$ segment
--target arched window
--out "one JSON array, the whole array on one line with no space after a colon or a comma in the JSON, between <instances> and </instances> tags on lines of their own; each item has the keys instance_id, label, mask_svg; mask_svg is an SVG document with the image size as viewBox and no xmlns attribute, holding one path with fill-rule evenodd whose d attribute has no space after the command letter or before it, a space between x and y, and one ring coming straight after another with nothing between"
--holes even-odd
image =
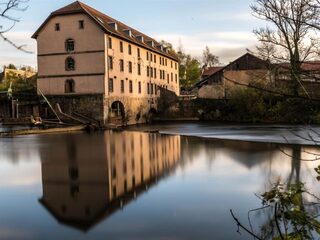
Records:
<instances>
[{"instance_id":1,"label":"arched window","mask_svg":"<svg viewBox=\"0 0 320 240\"><path fill-rule=\"evenodd\" d=\"M65 42L65 48L67 52L71 52L74 51L75 47L74 46L74 40L72 39L67 39Z\"/></svg>"},{"instance_id":2,"label":"arched window","mask_svg":"<svg viewBox=\"0 0 320 240\"><path fill-rule=\"evenodd\" d=\"M69 79L65 81L65 93L74 93L75 91L75 83L73 79Z\"/></svg>"},{"instance_id":3,"label":"arched window","mask_svg":"<svg viewBox=\"0 0 320 240\"><path fill-rule=\"evenodd\" d=\"M71 71L75 70L75 61L72 57L68 57L65 62L65 67L66 71Z\"/></svg>"}]
</instances>

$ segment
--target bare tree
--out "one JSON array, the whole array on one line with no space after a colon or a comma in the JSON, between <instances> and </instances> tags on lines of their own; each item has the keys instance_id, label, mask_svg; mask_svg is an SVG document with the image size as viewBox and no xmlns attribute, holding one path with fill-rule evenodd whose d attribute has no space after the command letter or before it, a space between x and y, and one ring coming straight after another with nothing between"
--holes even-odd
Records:
<instances>
[{"instance_id":1,"label":"bare tree","mask_svg":"<svg viewBox=\"0 0 320 240\"><path fill-rule=\"evenodd\" d=\"M8 0L2 1L0 0L0 37L5 41L14 47L19 50L27 53L31 53L31 52L25 49L26 45L19 45L15 43L4 35L6 33L13 29L15 25L19 22L20 22L20 19L14 16L15 11L16 12L21 12L27 10L28 7L27 4L30 0Z\"/></svg>"},{"instance_id":2,"label":"bare tree","mask_svg":"<svg viewBox=\"0 0 320 240\"><path fill-rule=\"evenodd\" d=\"M255 4L251 6L253 13L253 15L260 19L267 21L270 25L266 27L255 30L254 31L259 41L275 46L278 51L272 55L274 59L279 62L288 62L290 67L289 68L290 76L293 83L293 94L298 96L301 83L301 66L303 62L317 55L319 47L319 41L316 37L317 34L312 26L316 24L319 13L319 9L315 7L316 3L315 0L255 0Z\"/></svg>"},{"instance_id":3,"label":"bare tree","mask_svg":"<svg viewBox=\"0 0 320 240\"><path fill-rule=\"evenodd\" d=\"M203 52L202 59L203 68L212 67L217 65L220 64L219 59L219 57L214 55L215 54L212 54L208 46L206 46Z\"/></svg>"}]
</instances>

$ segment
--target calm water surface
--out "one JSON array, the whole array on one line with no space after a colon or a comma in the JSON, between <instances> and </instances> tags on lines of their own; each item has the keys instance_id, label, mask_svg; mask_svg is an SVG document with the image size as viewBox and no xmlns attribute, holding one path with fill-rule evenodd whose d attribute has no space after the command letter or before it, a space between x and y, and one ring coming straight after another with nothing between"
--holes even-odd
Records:
<instances>
[{"instance_id":1,"label":"calm water surface","mask_svg":"<svg viewBox=\"0 0 320 240\"><path fill-rule=\"evenodd\" d=\"M186 136L166 135L138 132L108 132L91 134L79 133L58 135L30 136L0 139L0 239L160 239L249 239L245 233L238 235L236 225L228 212L232 208L242 222L246 223L248 210L262 206L254 193L262 193L270 188L270 184L280 178L286 182L304 181L314 194L318 194L319 184L315 179L314 168L317 162L301 162L290 156L300 156L305 159L315 158L309 154L320 152L316 147L281 145L273 143L256 143L240 141L206 139ZM256 214L252 216L254 226L263 225L266 221L265 214Z\"/></svg>"}]
</instances>

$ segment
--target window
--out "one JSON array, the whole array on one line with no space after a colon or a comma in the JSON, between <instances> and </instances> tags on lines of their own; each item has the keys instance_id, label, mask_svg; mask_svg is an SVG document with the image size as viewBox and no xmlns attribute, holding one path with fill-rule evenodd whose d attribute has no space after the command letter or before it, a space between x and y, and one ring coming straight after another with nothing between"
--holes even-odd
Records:
<instances>
[{"instance_id":1,"label":"window","mask_svg":"<svg viewBox=\"0 0 320 240\"><path fill-rule=\"evenodd\" d=\"M149 52L147 52L146 55L146 60L149 60Z\"/></svg>"},{"instance_id":2,"label":"window","mask_svg":"<svg viewBox=\"0 0 320 240\"><path fill-rule=\"evenodd\" d=\"M173 82L173 73L171 73L171 82Z\"/></svg>"},{"instance_id":3,"label":"window","mask_svg":"<svg viewBox=\"0 0 320 240\"><path fill-rule=\"evenodd\" d=\"M177 70L177 63L175 63L175 70Z\"/></svg>"},{"instance_id":4,"label":"window","mask_svg":"<svg viewBox=\"0 0 320 240\"><path fill-rule=\"evenodd\" d=\"M108 66L111 71L113 68L113 57L112 56L108 56Z\"/></svg>"},{"instance_id":5,"label":"window","mask_svg":"<svg viewBox=\"0 0 320 240\"><path fill-rule=\"evenodd\" d=\"M150 85L151 84L147 83L147 94L150 94Z\"/></svg>"},{"instance_id":6,"label":"window","mask_svg":"<svg viewBox=\"0 0 320 240\"><path fill-rule=\"evenodd\" d=\"M165 66L167 66L167 59L165 59Z\"/></svg>"},{"instance_id":7,"label":"window","mask_svg":"<svg viewBox=\"0 0 320 240\"><path fill-rule=\"evenodd\" d=\"M150 94L153 95L153 84L151 84L151 90Z\"/></svg>"},{"instance_id":8,"label":"window","mask_svg":"<svg viewBox=\"0 0 320 240\"><path fill-rule=\"evenodd\" d=\"M141 93L141 82L139 80L138 85L138 91L140 95Z\"/></svg>"},{"instance_id":9,"label":"window","mask_svg":"<svg viewBox=\"0 0 320 240\"><path fill-rule=\"evenodd\" d=\"M154 68L154 78L157 78L157 70L158 69Z\"/></svg>"},{"instance_id":10,"label":"window","mask_svg":"<svg viewBox=\"0 0 320 240\"><path fill-rule=\"evenodd\" d=\"M124 42L120 41L120 52L123 53L123 43Z\"/></svg>"},{"instance_id":11,"label":"window","mask_svg":"<svg viewBox=\"0 0 320 240\"><path fill-rule=\"evenodd\" d=\"M153 78L153 69L154 68L150 67L150 77Z\"/></svg>"},{"instance_id":12,"label":"window","mask_svg":"<svg viewBox=\"0 0 320 240\"><path fill-rule=\"evenodd\" d=\"M162 79L162 70L160 70L160 79Z\"/></svg>"},{"instance_id":13,"label":"window","mask_svg":"<svg viewBox=\"0 0 320 240\"><path fill-rule=\"evenodd\" d=\"M79 22L79 29L84 29L84 22L85 21L81 20Z\"/></svg>"},{"instance_id":14,"label":"window","mask_svg":"<svg viewBox=\"0 0 320 240\"><path fill-rule=\"evenodd\" d=\"M65 93L74 93L75 91L75 83L73 79L69 79L65 81Z\"/></svg>"},{"instance_id":15,"label":"window","mask_svg":"<svg viewBox=\"0 0 320 240\"><path fill-rule=\"evenodd\" d=\"M147 77L149 77L150 73L150 68L151 67L147 66Z\"/></svg>"},{"instance_id":16,"label":"window","mask_svg":"<svg viewBox=\"0 0 320 240\"><path fill-rule=\"evenodd\" d=\"M72 39L67 39L65 43L65 48L67 52L75 51L74 50L74 40Z\"/></svg>"},{"instance_id":17,"label":"window","mask_svg":"<svg viewBox=\"0 0 320 240\"><path fill-rule=\"evenodd\" d=\"M72 57L68 57L65 62L65 70L68 71L74 71L75 69L75 61Z\"/></svg>"},{"instance_id":18,"label":"window","mask_svg":"<svg viewBox=\"0 0 320 240\"><path fill-rule=\"evenodd\" d=\"M57 23L55 25L55 31L60 31L60 25L61 24Z\"/></svg>"},{"instance_id":19,"label":"window","mask_svg":"<svg viewBox=\"0 0 320 240\"><path fill-rule=\"evenodd\" d=\"M133 62L129 61L128 66L129 73L132 73L132 63Z\"/></svg>"},{"instance_id":20,"label":"window","mask_svg":"<svg viewBox=\"0 0 320 240\"><path fill-rule=\"evenodd\" d=\"M141 75L141 64L136 65L138 66L138 75Z\"/></svg>"},{"instance_id":21,"label":"window","mask_svg":"<svg viewBox=\"0 0 320 240\"><path fill-rule=\"evenodd\" d=\"M109 78L108 85L109 91L111 94L114 90L113 85L113 79L111 78Z\"/></svg>"},{"instance_id":22,"label":"window","mask_svg":"<svg viewBox=\"0 0 320 240\"><path fill-rule=\"evenodd\" d=\"M129 92L132 93L133 91L133 83L131 79L129 82Z\"/></svg>"},{"instance_id":23,"label":"window","mask_svg":"<svg viewBox=\"0 0 320 240\"><path fill-rule=\"evenodd\" d=\"M152 63L153 59L153 55L154 54L150 53L150 60Z\"/></svg>"},{"instance_id":24,"label":"window","mask_svg":"<svg viewBox=\"0 0 320 240\"><path fill-rule=\"evenodd\" d=\"M167 83L169 83L170 77L168 73L167 76Z\"/></svg>"},{"instance_id":25,"label":"window","mask_svg":"<svg viewBox=\"0 0 320 240\"><path fill-rule=\"evenodd\" d=\"M121 87L121 93L124 93L124 80L121 80L121 84L120 89Z\"/></svg>"},{"instance_id":26,"label":"window","mask_svg":"<svg viewBox=\"0 0 320 240\"><path fill-rule=\"evenodd\" d=\"M175 81L177 84L178 80L178 76L179 75L175 74Z\"/></svg>"},{"instance_id":27,"label":"window","mask_svg":"<svg viewBox=\"0 0 320 240\"><path fill-rule=\"evenodd\" d=\"M124 70L124 60L122 59L120 59L119 62L120 67L120 71L123 72Z\"/></svg>"},{"instance_id":28,"label":"window","mask_svg":"<svg viewBox=\"0 0 320 240\"><path fill-rule=\"evenodd\" d=\"M137 48L137 55L139 59L140 57L140 48Z\"/></svg>"},{"instance_id":29,"label":"window","mask_svg":"<svg viewBox=\"0 0 320 240\"><path fill-rule=\"evenodd\" d=\"M171 61L171 68L173 68L173 61Z\"/></svg>"},{"instance_id":30,"label":"window","mask_svg":"<svg viewBox=\"0 0 320 240\"><path fill-rule=\"evenodd\" d=\"M160 57L160 65L162 65L162 57Z\"/></svg>"},{"instance_id":31,"label":"window","mask_svg":"<svg viewBox=\"0 0 320 240\"><path fill-rule=\"evenodd\" d=\"M128 54L131 55L132 53L132 48L130 44L128 46Z\"/></svg>"},{"instance_id":32,"label":"window","mask_svg":"<svg viewBox=\"0 0 320 240\"><path fill-rule=\"evenodd\" d=\"M156 55L154 55L154 63L158 62L157 61L156 59L157 59Z\"/></svg>"},{"instance_id":33,"label":"window","mask_svg":"<svg viewBox=\"0 0 320 240\"><path fill-rule=\"evenodd\" d=\"M108 39L108 48L111 49L112 49L112 39L110 36Z\"/></svg>"}]
</instances>

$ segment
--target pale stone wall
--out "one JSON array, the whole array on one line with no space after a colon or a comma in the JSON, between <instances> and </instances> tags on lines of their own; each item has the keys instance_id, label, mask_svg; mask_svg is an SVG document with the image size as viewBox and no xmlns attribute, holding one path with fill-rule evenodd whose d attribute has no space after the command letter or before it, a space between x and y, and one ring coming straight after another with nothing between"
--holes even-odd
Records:
<instances>
[{"instance_id":1,"label":"pale stone wall","mask_svg":"<svg viewBox=\"0 0 320 240\"><path fill-rule=\"evenodd\" d=\"M75 82L77 94L82 94L103 93L104 85L105 64L104 51L104 33L89 17L83 14L57 16L49 20L40 32L37 38L38 48L38 65L39 75L37 84L44 94L51 95L61 95L65 94L64 82L68 79L72 78ZM66 71L65 66L65 59L70 56L75 60L75 71ZM75 47L74 52L66 52L65 47L65 41L68 39L73 39L75 43ZM84 21L84 29L79 29L78 24L79 19ZM60 31L55 31L55 24L60 23Z\"/></svg>"},{"instance_id":2,"label":"pale stone wall","mask_svg":"<svg viewBox=\"0 0 320 240\"><path fill-rule=\"evenodd\" d=\"M238 71L224 71L222 79L222 84L205 85L200 88L198 92L198 97L205 99L215 99L232 98L232 93L238 89L243 88L247 87L233 83L232 81L245 85L252 84L260 86L265 86L271 84L272 80L270 76L270 72L267 70L240 70Z\"/></svg>"},{"instance_id":3,"label":"pale stone wall","mask_svg":"<svg viewBox=\"0 0 320 240\"><path fill-rule=\"evenodd\" d=\"M204 99L221 99L225 98L225 87L222 85L218 85L218 84L216 85L205 85L200 88L198 92L198 97Z\"/></svg>"}]
</instances>

